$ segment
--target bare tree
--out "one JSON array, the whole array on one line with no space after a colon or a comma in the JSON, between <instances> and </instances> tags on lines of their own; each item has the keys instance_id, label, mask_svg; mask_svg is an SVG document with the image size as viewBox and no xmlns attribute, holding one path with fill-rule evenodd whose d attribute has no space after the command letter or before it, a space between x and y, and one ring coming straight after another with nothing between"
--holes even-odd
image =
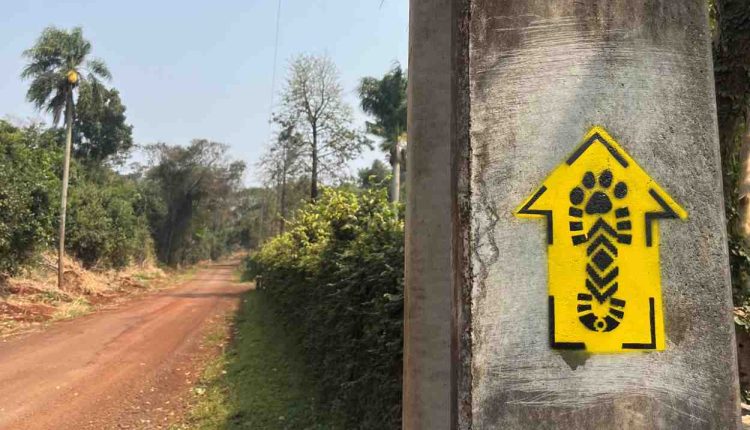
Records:
<instances>
[{"instance_id":1,"label":"bare tree","mask_svg":"<svg viewBox=\"0 0 750 430\"><path fill-rule=\"evenodd\" d=\"M295 124L303 143L300 155L306 159L305 168L310 174L310 197L313 201L318 195L318 185L322 174L335 177L342 173L342 166L360 154L363 148L370 144L366 138L352 127L352 109L342 100L342 90L337 69L328 56L301 55L292 61L282 99L282 106L276 117L281 121Z\"/></svg>"},{"instance_id":2,"label":"bare tree","mask_svg":"<svg viewBox=\"0 0 750 430\"><path fill-rule=\"evenodd\" d=\"M284 231L287 208L288 182L299 175L304 167L302 163L301 154L304 148L304 139L296 129L295 121L276 117L275 122L281 127L275 140L270 146L258 165L262 170L264 177L271 185L277 189L277 194L279 214L278 226L280 235Z\"/></svg>"}]
</instances>

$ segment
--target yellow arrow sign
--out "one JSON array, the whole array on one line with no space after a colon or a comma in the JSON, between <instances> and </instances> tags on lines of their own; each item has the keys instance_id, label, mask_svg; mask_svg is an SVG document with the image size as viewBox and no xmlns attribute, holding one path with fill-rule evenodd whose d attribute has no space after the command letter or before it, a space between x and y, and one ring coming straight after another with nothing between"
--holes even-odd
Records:
<instances>
[{"instance_id":1,"label":"yellow arrow sign","mask_svg":"<svg viewBox=\"0 0 750 430\"><path fill-rule=\"evenodd\" d=\"M660 276L658 220L672 218L687 219L687 214L621 147L602 127L594 127L587 134L580 145L567 160L554 170L541 187L520 205L514 213L520 218L543 218L547 224L549 295L549 330L551 347L558 349L584 350L599 353L645 350L663 350L665 345Z\"/></svg>"}]
</instances>

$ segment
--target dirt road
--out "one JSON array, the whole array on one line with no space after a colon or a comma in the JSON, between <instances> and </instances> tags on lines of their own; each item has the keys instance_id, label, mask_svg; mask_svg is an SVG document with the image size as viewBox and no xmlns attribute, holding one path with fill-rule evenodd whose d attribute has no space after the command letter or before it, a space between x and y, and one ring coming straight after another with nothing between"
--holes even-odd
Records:
<instances>
[{"instance_id":1,"label":"dirt road","mask_svg":"<svg viewBox=\"0 0 750 430\"><path fill-rule=\"evenodd\" d=\"M71 321L59 323L47 330L11 339L0 344L0 429L140 429L163 428L180 415L186 397L207 352L201 345L206 332L222 322L226 314L235 308L241 295L249 287L234 282L235 263L202 268L193 279L176 288L132 301L116 309L104 311Z\"/></svg>"}]
</instances>

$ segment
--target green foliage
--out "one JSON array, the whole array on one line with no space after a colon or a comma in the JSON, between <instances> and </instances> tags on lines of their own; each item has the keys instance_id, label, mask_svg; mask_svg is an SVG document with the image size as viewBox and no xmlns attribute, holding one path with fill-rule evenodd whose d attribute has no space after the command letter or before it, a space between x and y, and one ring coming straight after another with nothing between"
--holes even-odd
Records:
<instances>
[{"instance_id":1,"label":"green foliage","mask_svg":"<svg viewBox=\"0 0 750 430\"><path fill-rule=\"evenodd\" d=\"M380 148L389 153L393 152L399 137L407 130L407 78L398 63L381 79L366 77L361 80L359 91L363 111L375 117L375 122L366 122L367 132L385 139Z\"/></svg>"},{"instance_id":2,"label":"green foliage","mask_svg":"<svg viewBox=\"0 0 750 430\"><path fill-rule=\"evenodd\" d=\"M360 194L329 189L325 191L317 203L309 204L297 212L296 217L289 223L287 232L271 240L249 259L246 276L257 280L261 289L276 307L278 317L302 336L302 345L311 370L318 382L322 407L340 415L348 428L377 429L400 428L402 351L403 275L403 220L393 211L398 210L388 202L385 190L371 191Z\"/></svg>"},{"instance_id":3,"label":"green foliage","mask_svg":"<svg viewBox=\"0 0 750 430\"><path fill-rule=\"evenodd\" d=\"M748 283L750 276L750 250L747 240L739 230L738 225L740 218L739 208L740 200L739 190L741 161L740 159L741 137L747 129L746 121L749 117L748 104L750 100L750 3L743 0L711 0L709 4L714 35L714 52L716 92L726 214L732 279L735 305L744 305L750 294Z\"/></svg>"},{"instance_id":4,"label":"green foliage","mask_svg":"<svg viewBox=\"0 0 750 430\"><path fill-rule=\"evenodd\" d=\"M745 0L716 0L712 10L716 20L716 34L714 48L715 77L719 128L723 156L737 149L735 136L746 120L748 113L748 102L750 102L750 4Z\"/></svg>"},{"instance_id":5,"label":"green foliage","mask_svg":"<svg viewBox=\"0 0 750 430\"><path fill-rule=\"evenodd\" d=\"M58 123L67 104L72 101L72 92L79 79L83 77L94 84L100 79L109 79L111 75L104 63L96 59L88 59L92 47L90 42L83 38L82 28L74 28L69 31L48 26L43 32L33 47L25 51L24 55L29 61L21 75L22 79L32 79L26 98L39 109L43 109L53 114L53 125ZM71 72L75 74L76 82L71 82L70 77Z\"/></svg>"},{"instance_id":6,"label":"green foliage","mask_svg":"<svg viewBox=\"0 0 750 430\"><path fill-rule=\"evenodd\" d=\"M386 166L382 161L376 159L369 168L363 168L358 171L359 186L363 189L368 189L375 188L379 189L388 187L388 181L390 176L390 172Z\"/></svg>"},{"instance_id":7,"label":"green foliage","mask_svg":"<svg viewBox=\"0 0 750 430\"><path fill-rule=\"evenodd\" d=\"M153 166L147 170L145 180L153 189L146 197L154 206L146 212L157 247L159 259L169 265L192 264L202 260L215 259L229 251L235 244L232 239L237 237L233 230L237 215L237 197L245 167L244 163L230 160L227 155L228 146L203 139L195 139L186 147L157 144L149 148L156 160Z\"/></svg>"},{"instance_id":8,"label":"green foliage","mask_svg":"<svg viewBox=\"0 0 750 430\"><path fill-rule=\"evenodd\" d=\"M728 197L725 201L725 210L727 221L728 246L734 301L735 305L744 305L750 295L750 250L746 239L740 229L739 187L742 163L738 151L732 151L723 159L725 180L729 188L724 190ZM734 137L739 141L741 132Z\"/></svg>"},{"instance_id":9,"label":"green foliage","mask_svg":"<svg viewBox=\"0 0 750 430\"><path fill-rule=\"evenodd\" d=\"M50 244L53 239L57 202L56 190L60 187L56 168L61 164L62 154L59 145L62 136L55 130L45 130L37 126L22 128L15 127L4 121L0 121L0 201L0 274L13 274L40 249Z\"/></svg>"},{"instance_id":10,"label":"green foliage","mask_svg":"<svg viewBox=\"0 0 750 430\"><path fill-rule=\"evenodd\" d=\"M53 126L57 126L64 111L66 115L65 158L61 156L62 131L55 128L47 130L37 127L20 130L4 122L0 123L0 185L0 273L13 273L41 247L51 245L55 220L59 212L50 205L55 202L53 187L61 185L57 178L63 176L67 186L69 165L71 170L70 203L66 250L83 261L85 265L118 268L150 258L153 241L157 243L161 260L172 265L217 258L235 245L239 236L231 224L239 219L233 197L237 192L244 164L226 159L226 146L204 140L195 140L187 149L160 144L152 147L158 161L143 177L124 177L105 165L105 161L124 156L132 146L132 126L125 123L125 109L116 90L106 88L98 81L111 78L110 72L102 61L90 58L92 44L83 37L81 27L69 30L47 27L34 45L23 53L27 61L20 77L31 80L26 98L37 108L51 113ZM78 160L70 166L68 160L73 136ZM66 208L67 192L56 203ZM62 175L52 161L64 164ZM66 227L66 220L63 215L58 226ZM65 244L61 228L59 243ZM79 90L77 102L73 96Z\"/></svg>"},{"instance_id":11,"label":"green foliage","mask_svg":"<svg viewBox=\"0 0 750 430\"><path fill-rule=\"evenodd\" d=\"M174 264L187 264L206 259L216 259L241 242L240 225L247 209L236 198L244 164L225 159L226 147L201 141L191 147L174 149L174 154L150 169L145 177L130 177L121 175L103 164L72 162L66 250L89 267L121 268L131 263L140 263L154 256L154 240L172 234L173 260L164 257L162 261ZM63 133L61 129L36 126L20 128L0 120L0 255L0 274L14 274L37 253L54 245L58 220L59 194Z\"/></svg>"},{"instance_id":12,"label":"green foliage","mask_svg":"<svg viewBox=\"0 0 750 430\"><path fill-rule=\"evenodd\" d=\"M265 296L256 291L250 291L243 296L243 303L232 325L236 330L231 348L208 366L194 390L197 398L185 423L175 429L207 430L212 429L282 429L331 430L341 428L327 410L316 408L314 386L305 368L296 339L283 327L275 323L276 318L269 306ZM222 332L212 336L217 343L225 340Z\"/></svg>"},{"instance_id":13,"label":"green foliage","mask_svg":"<svg viewBox=\"0 0 750 430\"><path fill-rule=\"evenodd\" d=\"M39 251L51 247L55 242L59 202L60 168L62 157L62 129L46 129L36 125L22 129L0 120L0 234L0 273L13 274ZM147 225L147 209L156 202L147 202L141 197L139 186L134 180L124 177L105 167L83 166L73 163L70 201L67 250L89 266L122 267L131 262L140 262L152 255L152 242Z\"/></svg>"},{"instance_id":14,"label":"green foliage","mask_svg":"<svg viewBox=\"0 0 750 430\"><path fill-rule=\"evenodd\" d=\"M709 27L712 33L712 37L716 37L717 25L717 9L716 0L708 0L709 18Z\"/></svg>"},{"instance_id":15,"label":"green foliage","mask_svg":"<svg viewBox=\"0 0 750 430\"><path fill-rule=\"evenodd\" d=\"M232 199L234 203L233 214L234 220L232 225L230 243L238 245L246 249L258 249L266 240L284 232L286 216L282 219L282 205L281 190L285 195L285 210L287 214L294 213L298 208L306 203L309 191L309 180L303 177L295 180L282 187L252 187L239 190Z\"/></svg>"},{"instance_id":16,"label":"green foliage","mask_svg":"<svg viewBox=\"0 0 750 430\"><path fill-rule=\"evenodd\" d=\"M79 93L74 124L74 133L75 153L79 158L99 163L111 157L119 155L124 156L133 145L132 136L132 126L125 123L125 108L120 99L119 92L115 89L108 89L96 83L82 82L79 88Z\"/></svg>"},{"instance_id":17,"label":"green foliage","mask_svg":"<svg viewBox=\"0 0 750 430\"><path fill-rule=\"evenodd\" d=\"M390 199L395 202L400 200L401 182L400 177L405 164L401 162L405 154L403 145L406 139L407 121L407 79L398 62L393 68L380 79L369 77L363 78L360 83L359 92L363 111L375 118L374 122L366 122L367 132L382 138L381 149L387 152L392 169L391 178L392 184Z\"/></svg>"},{"instance_id":18,"label":"green foliage","mask_svg":"<svg viewBox=\"0 0 750 430\"><path fill-rule=\"evenodd\" d=\"M66 249L88 266L97 266L121 268L131 263L140 263L151 257L153 245L148 228L146 211L137 184L132 180L121 176L105 168L91 170L74 182L71 188L68 234Z\"/></svg>"},{"instance_id":19,"label":"green foliage","mask_svg":"<svg viewBox=\"0 0 750 430\"><path fill-rule=\"evenodd\" d=\"M710 5L716 24L713 52L718 121L724 181L725 200L731 205L736 205L737 201L732 199L731 192L733 188L731 164L740 151L738 135L748 117L748 104L750 100L750 3L744 0L717 0Z\"/></svg>"},{"instance_id":20,"label":"green foliage","mask_svg":"<svg viewBox=\"0 0 750 430\"><path fill-rule=\"evenodd\" d=\"M302 135L297 131L295 122L276 115L274 121L280 128L275 139L265 153L258 164L266 184L274 188L277 198L274 205L276 210L274 216L279 234L283 232L288 214L298 207L298 203L301 199L298 192L299 186L304 181L301 177L301 173L305 171L303 155L305 144Z\"/></svg>"}]
</instances>

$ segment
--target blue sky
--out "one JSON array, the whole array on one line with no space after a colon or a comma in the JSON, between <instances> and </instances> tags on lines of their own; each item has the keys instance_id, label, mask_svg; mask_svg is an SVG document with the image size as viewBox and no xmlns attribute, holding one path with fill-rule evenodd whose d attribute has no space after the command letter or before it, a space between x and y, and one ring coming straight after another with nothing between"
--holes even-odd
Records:
<instances>
[{"instance_id":1,"label":"blue sky","mask_svg":"<svg viewBox=\"0 0 750 430\"><path fill-rule=\"evenodd\" d=\"M0 82L0 116L17 119L44 118L25 101L26 83L17 78L24 64L20 53L33 44L41 30L48 25L63 27L81 26L94 47L93 55L106 61L113 75L112 85L120 90L137 143L167 142L173 144L187 144L191 138L206 138L230 144L233 157L247 161L250 168L246 182L257 183L254 165L271 136L268 120L270 110L277 0L230 0L196 1L155 0L105 1L25 0L4 4L0 28L0 69L5 77ZM282 0L276 82L277 99L284 82L289 59L300 53L328 54L339 67L346 96L357 112L357 126L362 126L364 118L357 105L356 87L361 76L382 76L396 60L406 67L408 48L408 0L349 0ZM371 151L351 165L360 167L383 155Z\"/></svg>"}]
</instances>

